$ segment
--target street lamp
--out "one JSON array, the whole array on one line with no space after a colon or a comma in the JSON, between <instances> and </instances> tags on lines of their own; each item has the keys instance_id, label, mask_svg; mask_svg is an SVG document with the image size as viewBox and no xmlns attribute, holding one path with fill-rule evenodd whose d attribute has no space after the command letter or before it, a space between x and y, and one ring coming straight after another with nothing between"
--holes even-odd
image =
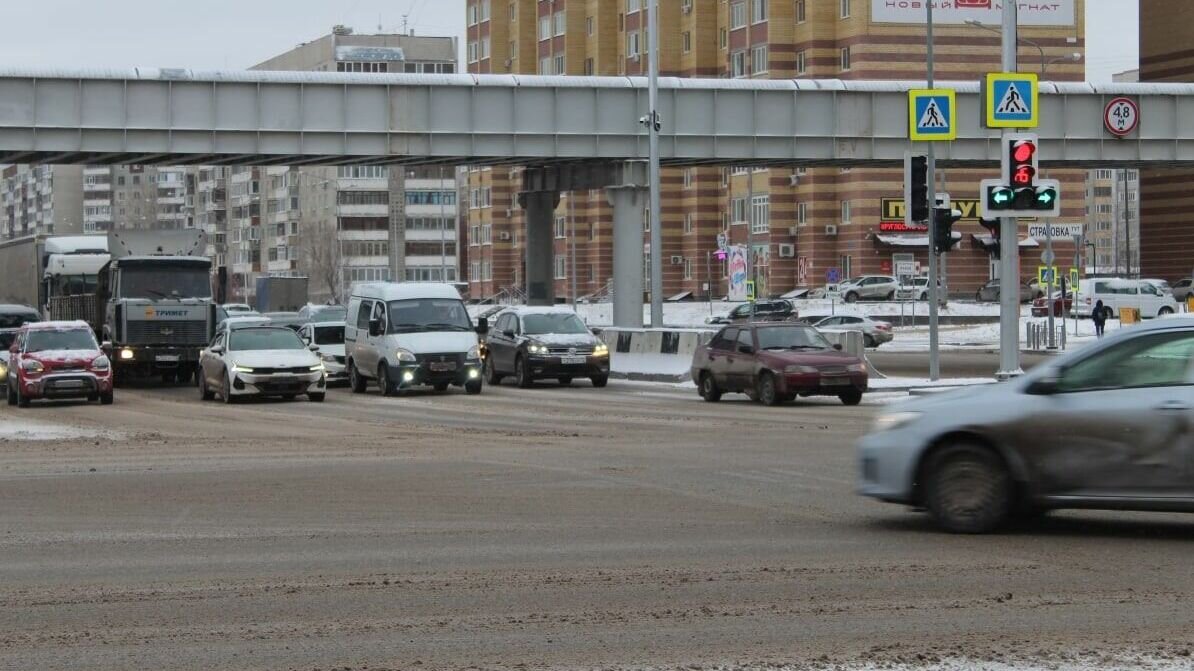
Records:
<instances>
[{"instance_id":1,"label":"street lamp","mask_svg":"<svg viewBox=\"0 0 1194 671\"><path fill-rule=\"evenodd\" d=\"M1083 57L1080 52L1076 52L1063 56L1051 59L1047 59L1044 49L1041 45L1034 41L1023 37L1018 37L1018 41L1032 46L1036 48L1040 54L1041 72L1042 77L1046 76L1048 66L1060 62L1081 62ZM966 25L1002 35L1003 31L992 26L988 26L974 19L965 21Z\"/></svg>"}]
</instances>

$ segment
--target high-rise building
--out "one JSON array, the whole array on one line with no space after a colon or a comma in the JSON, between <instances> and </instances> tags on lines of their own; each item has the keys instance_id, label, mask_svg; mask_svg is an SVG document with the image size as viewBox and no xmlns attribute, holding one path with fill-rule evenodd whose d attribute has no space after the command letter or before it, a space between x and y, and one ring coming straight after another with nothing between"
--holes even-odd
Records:
<instances>
[{"instance_id":1,"label":"high-rise building","mask_svg":"<svg viewBox=\"0 0 1194 671\"><path fill-rule=\"evenodd\" d=\"M829 267L848 275L891 272L896 260L927 261L925 233L903 230L902 175L899 169L825 168L756 169L743 167L664 169L662 176L663 275L665 297L685 293L702 296L708 283L717 295L724 293L724 271L709 257L721 232L735 244L752 244L761 294L777 296L793 288L822 285ZM924 80L925 76L925 17L922 3L893 3L887 0L682 0L660 3L660 71L663 76L694 77ZM646 74L648 41L643 0L600 2L593 0L468 0L466 7L469 72L616 76ZM470 170L468 222L469 276L473 297L517 294L523 282L523 217L517 206L519 169L481 168ZM556 212L556 297L589 296L606 292L611 274L612 214L602 191L563 194ZM1084 73L1084 0L1028 5L1021 13L1020 70L1042 73L1045 80L1082 80ZM986 12L943 9L936 14L936 76L939 81L975 81L985 72L1000 71L999 13L994 6ZM949 257L948 275L953 293L970 293L997 272L975 210L979 179L992 176L989 170L946 170L939 175L939 189L950 193L966 215L957 229L967 234ZM1055 170L1046 176L1063 180L1063 223L1084 221L1084 172ZM1035 274L1036 259L1022 263L1026 275ZM1073 251L1058 243L1057 255L1065 259ZM986 24L966 24L974 16L986 17Z\"/></svg>"},{"instance_id":2,"label":"high-rise building","mask_svg":"<svg viewBox=\"0 0 1194 671\"><path fill-rule=\"evenodd\" d=\"M1140 175L1140 271L1144 276L1174 280L1191 276L1194 266L1190 252L1194 247L1194 232L1189 225L1190 213L1194 207L1194 194L1188 185L1194 180L1194 170L1145 170ZM1167 0L1140 0L1140 45L1139 80L1143 82L1194 82L1194 55L1189 46L1189 37L1194 27L1194 4Z\"/></svg>"},{"instance_id":3,"label":"high-rise building","mask_svg":"<svg viewBox=\"0 0 1194 671\"><path fill-rule=\"evenodd\" d=\"M0 237L7 239L36 235L76 235L83 232L83 170L81 166L9 165L0 167Z\"/></svg>"},{"instance_id":4,"label":"high-rise building","mask_svg":"<svg viewBox=\"0 0 1194 671\"><path fill-rule=\"evenodd\" d=\"M88 234L100 234L113 230L139 229L148 230L177 230L195 227L193 208L187 202L189 172L187 168L132 165L89 165L83 167L83 233Z\"/></svg>"}]
</instances>

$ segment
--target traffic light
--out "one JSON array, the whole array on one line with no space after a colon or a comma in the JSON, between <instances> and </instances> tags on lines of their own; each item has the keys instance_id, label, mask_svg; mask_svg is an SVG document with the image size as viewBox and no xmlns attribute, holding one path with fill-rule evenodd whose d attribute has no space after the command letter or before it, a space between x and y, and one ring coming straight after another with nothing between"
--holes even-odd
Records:
<instances>
[{"instance_id":1,"label":"traffic light","mask_svg":"<svg viewBox=\"0 0 1194 671\"><path fill-rule=\"evenodd\" d=\"M934 250L938 253L945 253L950 251L954 244L953 225L959 221L962 216L961 212L947 208L934 208L934 215L933 242Z\"/></svg>"},{"instance_id":2,"label":"traffic light","mask_svg":"<svg viewBox=\"0 0 1194 671\"><path fill-rule=\"evenodd\" d=\"M905 179L910 185L909 193L910 203L904 204L911 209L911 220L917 222L928 221L929 216L928 199L928 171L927 158L923 156L910 156L907 164L908 168L905 175Z\"/></svg>"},{"instance_id":3,"label":"traffic light","mask_svg":"<svg viewBox=\"0 0 1194 671\"><path fill-rule=\"evenodd\" d=\"M980 218L980 224L988 231L992 238L991 252L994 259L999 259L1001 254L1001 243L1000 239L1001 229L1001 223L999 219L994 219Z\"/></svg>"}]
</instances>

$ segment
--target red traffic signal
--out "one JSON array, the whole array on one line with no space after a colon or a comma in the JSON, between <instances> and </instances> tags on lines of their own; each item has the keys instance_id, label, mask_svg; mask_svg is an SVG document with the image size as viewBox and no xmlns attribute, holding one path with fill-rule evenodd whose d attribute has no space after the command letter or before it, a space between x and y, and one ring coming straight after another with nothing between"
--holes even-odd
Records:
<instances>
[{"instance_id":1,"label":"red traffic signal","mask_svg":"<svg viewBox=\"0 0 1194 671\"><path fill-rule=\"evenodd\" d=\"M1017 163L1027 163L1031 162L1036 153L1036 147L1035 143L1029 140L1020 140L1012 143L1012 159Z\"/></svg>"},{"instance_id":2,"label":"red traffic signal","mask_svg":"<svg viewBox=\"0 0 1194 671\"><path fill-rule=\"evenodd\" d=\"M1016 189L1031 188L1035 186L1038 170L1038 137L1033 134L1021 134L1008 140L1004 162L1004 174L1005 184Z\"/></svg>"},{"instance_id":3,"label":"red traffic signal","mask_svg":"<svg viewBox=\"0 0 1194 671\"><path fill-rule=\"evenodd\" d=\"M1012 174L1012 185L1018 187L1026 187L1032 185L1035 172L1031 166L1023 165L1014 168Z\"/></svg>"}]
</instances>

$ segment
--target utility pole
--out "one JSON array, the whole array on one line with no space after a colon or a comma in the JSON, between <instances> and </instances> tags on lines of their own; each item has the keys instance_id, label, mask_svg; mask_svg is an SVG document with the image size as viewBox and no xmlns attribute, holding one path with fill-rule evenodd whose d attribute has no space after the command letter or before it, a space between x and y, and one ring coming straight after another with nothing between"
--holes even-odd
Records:
<instances>
[{"instance_id":1,"label":"utility pole","mask_svg":"<svg viewBox=\"0 0 1194 671\"><path fill-rule=\"evenodd\" d=\"M660 121L658 110L659 36L658 0L647 0L649 40L649 82L648 105L649 157L650 247L650 261L651 327L663 328L662 233L659 139Z\"/></svg>"},{"instance_id":2,"label":"utility pole","mask_svg":"<svg viewBox=\"0 0 1194 671\"><path fill-rule=\"evenodd\" d=\"M571 301L574 313L577 307L577 282L576 271L577 267L576 256L576 225L574 205L575 199L575 191L569 193L568 198L570 225L570 231L569 235L570 241L570 285Z\"/></svg>"},{"instance_id":3,"label":"utility pole","mask_svg":"<svg viewBox=\"0 0 1194 671\"><path fill-rule=\"evenodd\" d=\"M936 231L936 185L935 142L928 142L927 158L928 190L927 198L928 212L928 241L929 281L929 354L930 380L937 381L940 377L939 326L939 302L938 289L939 279L938 256L935 249ZM935 84L934 66L933 2L926 2L927 22L927 89L933 89Z\"/></svg>"},{"instance_id":4,"label":"utility pole","mask_svg":"<svg viewBox=\"0 0 1194 671\"><path fill-rule=\"evenodd\" d=\"M1000 259L1000 366L997 375L998 379L1004 380L1021 375L1019 344L1019 296L1020 286L1018 224L1014 217L1002 217L1000 233L1002 251ZM1002 16L1002 68L1004 72L1017 72L1017 25L1018 5L1014 2L1004 2ZM1001 133L1001 152L1007 152L1008 130Z\"/></svg>"},{"instance_id":5,"label":"utility pole","mask_svg":"<svg viewBox=\"0 0 1194 671\"><path fill-rule=\"evenodd\" d=\"M1134 277L1133 272L1133 263L1131 243L1131 216L1129 196L1129 190L1128 169L1125 168L1120 171L1123 177L1122 180L1124 220L1125 238L1127 277Z\"/></svg>"}]
</instances>

